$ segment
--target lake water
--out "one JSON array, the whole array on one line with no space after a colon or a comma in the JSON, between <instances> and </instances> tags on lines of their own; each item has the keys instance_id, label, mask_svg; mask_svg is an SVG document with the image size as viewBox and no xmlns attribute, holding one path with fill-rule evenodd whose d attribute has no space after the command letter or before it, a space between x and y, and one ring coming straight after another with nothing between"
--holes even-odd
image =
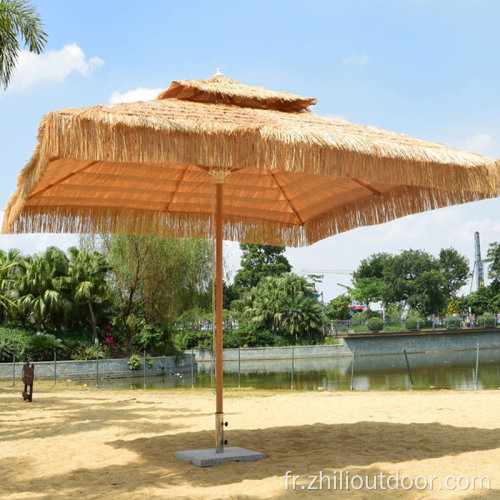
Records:
<instances>
[{"instance_id":1,"label":"lake water","mask_svg":"<svg viewBox=\"0 0 500 500\"><path fill-rule=\"evenodd\" d=\"M239 376L238 373L238 362L224 362L224 387L230 387L250 387L261 389L291 389L293 380L293 388L297 390L326 390L330 391L351 389L352 358L318 358L316 359L294 359L292 373L292 360L241 361ZM441 388L463 390L474 390L476 386L476 351L456 351L455 352L407 354L415 389ZM354 390L407 390L412 387L405 357L401 355L367 356L357 357L354 362L354 372L353 385ZM191 373L150 377L146 377L146 387L152 388L201 387L214 387L210 363L200 363L193 377ZM485 349L479 351L478 389L500 389L500 349ZM99 381L99 386L105 388L143 388L144 379L140 376L123 379L106 379Z\"/></svg>"}]
</instances>

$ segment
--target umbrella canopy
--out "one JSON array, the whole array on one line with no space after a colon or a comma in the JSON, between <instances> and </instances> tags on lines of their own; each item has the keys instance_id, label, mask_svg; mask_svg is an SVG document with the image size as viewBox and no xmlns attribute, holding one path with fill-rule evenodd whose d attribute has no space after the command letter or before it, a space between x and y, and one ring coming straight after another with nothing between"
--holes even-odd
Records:
<instances>
[{"instance_id":1,"label":"umbrella canopy","mask_svg":"<svg viewBox=\"0 0 500 500\"><path fill-rule=\"evenodd\" d=\"M18 185L5 210L2 232L104 232L191 237L208 236L213 229L210 224L214 213L216 242L216 450L223 453L222 353L222 239L227 239L295 246L309 244L340 232L439 207L498 196L500 188L500 165L492 159L370 127L322 118L311 113L308 108L317 100L243 85L218 74L212 79L175 82L154 101L53 111L42 119L34 155L19 176Z\"/></svg>"},{"instance_id":2,"label":"umbrella canopy","mask_svg":"<svg viewBox=\"0 0 500 500\"><path fill-rule=\"evenodd\" d=\"M225 180L224 239L294 246L310 244L329 236L361 226L376 224L417 212L497 196L500 189L500 165L486 157L375 128L319 117L307 109L317 100L245 85L221 76L206 79L175 82L153 101L92 107L51 112L42 119L34 155L19 176L18 185L5 210L2 232L113 232L175 236L204 237L210 233L210 220L213 207L210 170L218 169L232 172Z\"/></svg>"}]
</instances>

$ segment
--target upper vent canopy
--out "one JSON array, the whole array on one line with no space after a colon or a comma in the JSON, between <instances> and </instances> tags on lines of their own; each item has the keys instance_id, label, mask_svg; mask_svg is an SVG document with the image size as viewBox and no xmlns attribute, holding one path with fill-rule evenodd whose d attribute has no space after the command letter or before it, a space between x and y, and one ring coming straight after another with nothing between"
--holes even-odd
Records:
<instances>
[{"instance_id":1,"label":"upper vent canopy","mask_svg":"<svg viewBox=\"0 0 500 500\"><path fill-rule=\"evenodd\" d=\"M262 87L254 87L245 85L224 76L217 75L205 80L200 79L192 80L173 81L169 89L160 94L156 99L165 99L174 98L203 103L226 104L252 108L276 110L287 112L298 112L306 110L317 102L316 98L308 98L285 92L279 92L271 91Z\"/></svg>"}]
</instances>

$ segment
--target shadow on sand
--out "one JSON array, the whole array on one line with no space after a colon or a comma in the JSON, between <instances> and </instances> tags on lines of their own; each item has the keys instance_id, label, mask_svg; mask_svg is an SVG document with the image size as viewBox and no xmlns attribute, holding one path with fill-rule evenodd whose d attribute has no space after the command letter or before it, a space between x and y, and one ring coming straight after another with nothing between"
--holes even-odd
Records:
<instances>
[{"instance_id":1,"label":"shadow on sand","mask_svg":"<svg viewBox=\"0 0 500 500\"><path fill-rule=\"evenodd\" d=\"M327 470L331 471L348 468L352 474L378 474L381 470L373 465L379 463L398 464L405 461L431 459L468 452L500 448L500 429L485 429L449 426L436 423L407 424L380 422L358 422L350 424L329 424L317 423L312 425L288 426L250 430L234 430L228 433L229 444L265 452L268 458L257 463L234 463L203 469L174 459L174 451L184 449L208 448L213 446L213 433L209 431L196 432L164 433L151 437L109 441L106 445L135 452L139 458L130 464L104 466L97 469L80 468L66 474L31 479L28 486L22 478L9 476L5 478L18 492L25 491L51 499L51 491L59 491L63 497L80 496L91 498L107 495L123 498L136 492L153 488L168 489L183 485L204 489L238 483L244 480L262 480L274 477L275 485L284 492L277 497L301 496L300 492L285 491L283 475L289 470L303 478ZM136 427L138 414L131 411L122 412L118 409L111 414L111 421L123 423L125 419ZM397 491L398 498L414 498L416 491ZM497 491L484 492L486 498L499 498ZM241 491L240 498L253 498L252 491ZM382 492L370 492L370 498L385 498ZM108 418L104 422L96 415L97 426L109 425ZM26 458L19 458L19 467L27 467ZM352 492L335 492L341 497L352 495ZM74 409L73 418L78 419L78 408ZM141 417L152 409L145 409L140 412ZM41 430L49 435L52 431L48 428ZM366 498L359 493L352 498ZM184 418L192 413L185 412ZM134 476L132 485L130 474Z\"/></svg>"}]
</instances>

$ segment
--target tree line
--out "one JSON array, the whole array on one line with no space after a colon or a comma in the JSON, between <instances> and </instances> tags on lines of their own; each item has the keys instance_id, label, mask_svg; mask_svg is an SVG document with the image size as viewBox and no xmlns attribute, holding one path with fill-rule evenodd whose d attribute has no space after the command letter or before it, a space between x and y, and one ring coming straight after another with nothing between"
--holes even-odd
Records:
<instances>
[{"instance_id":1,"label":"tree line","mask_svg":"<svg viewBox=\"0 0 500 500\"><path fill-rule=\"evenodd\" d=\"M154 354L166 354L172 350L175 318L186 310L196 308L206 309L210 308L211 248L205 240L167 239L153 237L102 235L83 239L79 247L71 247L67 253L55 247L49 247L42 253L24 256L18 250L0 251L0 325L0 357L7 360L14 350L20 358L36 354L41 359L52 356L55 348L68 358L83 359L88 357L129 355L135 350L147 349Z\"/></svg>"},{"instance_id":2,"label":"tree line","mask_svg":"<svg viewBox=\"0 0 500 500\"><path fill-rule=\"evenodd\" d=\"M405 250L395 255L387 253L376 253L363 260L353 274L353 285L347 288L347 292L331 301L326 308L326 314L332 319L347 319L351 316L347 305L354 299L366 304L380 303L387 312L401 316L416 313L423 317L473 314L477 316L486 313L497 314L500 310L500 243L492 243L489 247L486 261L489 265L488 273L490 284L468 294L460 294L461 289L471 280L471 269L468 259L452 248L442 249L437 258L423 250Z\"/></svg>"},{"instance_id":3,"label":"tree line","mask_svg":"<svg viewBox=\"0 0 500 500\"><path fill-rule=\"evenodd\" d=\"M15 250L0 253L0 360L8 360L15 351L18 357L51 358L55 349L68 358L85 359L97 356L127 356L145 349L152 355L162 355L193 348L212 348L212 291L211 244L205 240L112 235L84 236L79 245L64 252L53 246L41 253L26 256ZM468 259L452 248L442 249L437 257L421 250L405 250L395 255L384 253L374 254L361 261L346 292L324 306L318 299L314 282L319 277L302 277L293 273L282 247L241 243L241 264L232 281L225 277L224 289L225 347L235 347L325 342L321 325L330 321L350 318L349 304L354 300L369 304L381 303L388 314L394 316L451 316L470 311L477 315L500 311L500 243L491 244L488 252L490 285L464 296L459 293L471 275ZM376 313L368 310L367 319Z\"/></svg>"}]
</instances>

